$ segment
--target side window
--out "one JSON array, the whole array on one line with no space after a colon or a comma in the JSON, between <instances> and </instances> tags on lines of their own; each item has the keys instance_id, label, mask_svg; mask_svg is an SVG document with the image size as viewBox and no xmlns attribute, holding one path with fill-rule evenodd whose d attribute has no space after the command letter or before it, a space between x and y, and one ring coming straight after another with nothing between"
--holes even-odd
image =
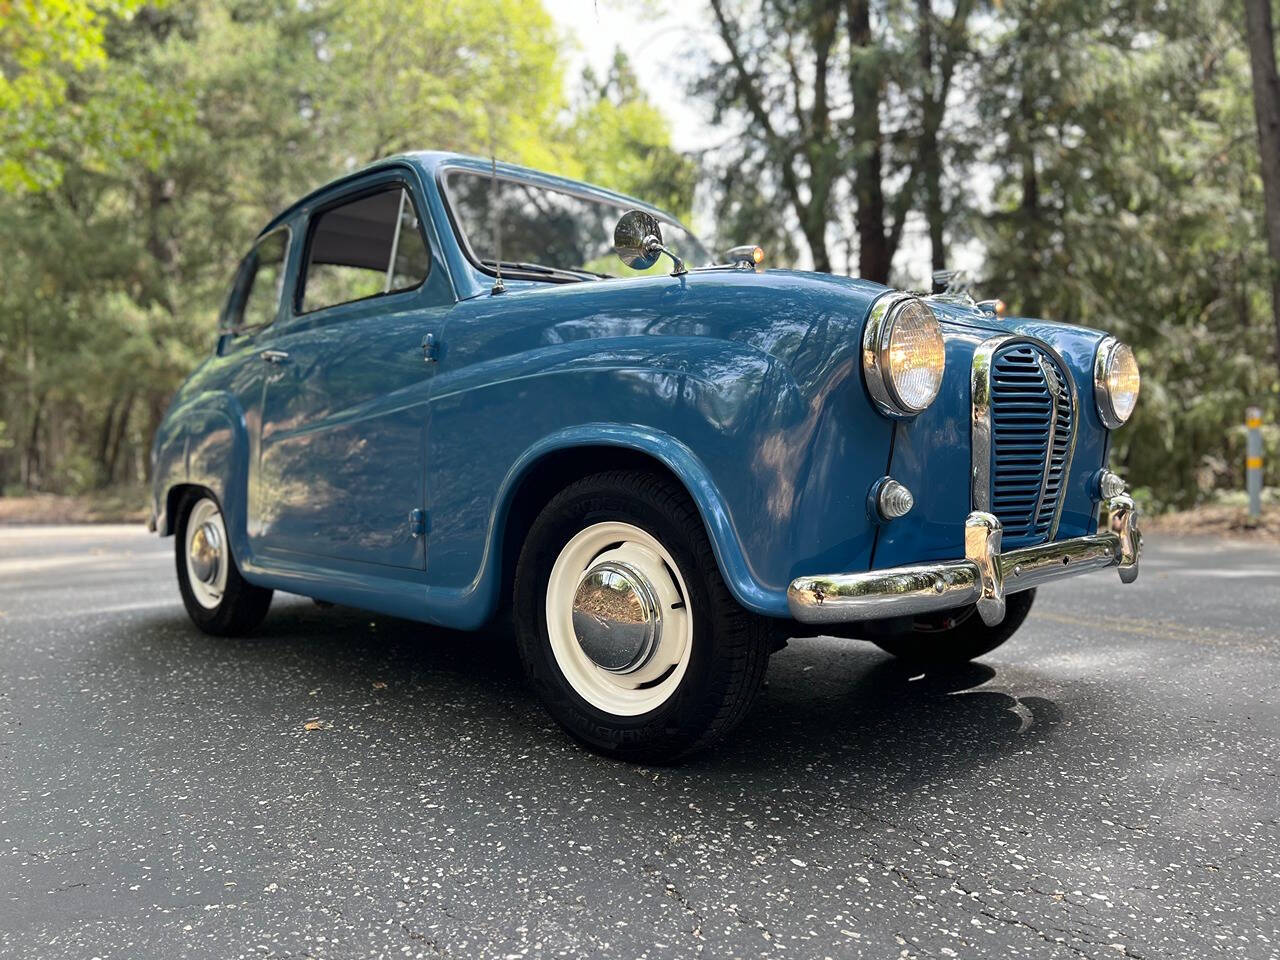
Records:
<instances>
[{"instance_id":1,"label":"side window","mask_svg":"<svg viewBox=\"0 0 1280 960\"><path fill-rule=\"evenodd\" d=\"M327 210L319 214L312 223L302 290L301 309L304 313L343 303L416 288L426 279L430 266L429 257L412 199L405 188L397 186Z\"/></svg>"},{"instance_id":2,"label":"side window","mask_svg":"<svg viewBox=\"0 0 1280 960\"><path fill-rule=\"evenodd\" d=\"M267 326L276 319L283 284L285 260L288 244L288 231L282 228L262 238L242 263L226 324L229 329L253 328Z\"/></svg>"}]
</instances>

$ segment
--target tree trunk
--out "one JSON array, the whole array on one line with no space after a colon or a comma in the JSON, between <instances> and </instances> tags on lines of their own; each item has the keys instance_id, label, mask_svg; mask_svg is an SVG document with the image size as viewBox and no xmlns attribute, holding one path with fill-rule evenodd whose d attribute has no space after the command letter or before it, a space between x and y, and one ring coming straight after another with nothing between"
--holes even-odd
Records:
<instances>
[{"instance_id":1,"label":"tree trunk","mask_svg":"<svg viewBox=\"0 0 1280 960\"><path fill-rule=\"evenodd\" d=\"M945 212L942 187L942 165L939 153L938 130L941 120L941 107L926 98L924 105L924 112L919 160L921 164L924 181L924 210L930 238L933 272L947 268L947 258L944 234Z\"/></svg>"},{"instance_id":2,"label":"tree trunk","mask_svg":"<svg viewBox=\"0 0 1280 960\"><path fill-rule=\"evenodd\" d=\"M1025 280L1021 297L1023 315L1038 316L1041 310L1041 279L1042 275L1041 222L1040 195L1033 138L1035 130L1035 120L1031 106L1024 89L1020 101L1023 140L1021 161L1022 167L1022 202L1021 206L1022 236L1027 258Z\"/></svg>"},{"instance_id":3,"label":"tree trunk","mask_svg":"<svg viewBox=\"0 0 1280 960\"><path fill-rule=\"evenodd\" d=\"M807 141L799 147L775 130L770 110L762 94L763 81L748 66L746 58L739 45L739 32L735 23L726 12L722 0L709 0L720 37L728 50L738 89L770 154L770 163L775 165L782 185L798 218L817 271L830 272L830 259L825 237L829 200L836 172L830 134L826 82L827 62L835 36L839 0L826 0L813 10L814 18L810 24L810 42L815 54L814 107L810 117L799 116L801 127L809 126ZM809 166L807 183L803 183L794 163L802 156Z\"/></svg>"},{"instance_id":4,"label":"tree trunk","mask_svg":"<svg viewBox=\"0 0 1280 960\"><path fill-rule=\"evenodd\" d=\"M148 420L142 454L144 479L149 483L152 479L152 467L149 444L155 436L167 410L169 399L167 392L163 393L151 392L147 400Z\"/></svg>"},{"instance_id":5,"label":"tree trunk","mask_svg":"<svg viewBox=\"0 0 1280 960\"><path fill-rule=\"evenodd\" d=\"M135 394L131 392L125 398L116 422L106 467L106 480L108 486L115 481L118 466L135 399Z\"/></svg>"},{"instance_id":6,"label":"tree trunk","mask_svg":"<svg viewBox=\"0 0 1280 960\"><path fill-rule=\"evenodd\" d=\"M1269 259L1273 317L1276 336L1276 361L1280 366L1280 78L1277 73L1274 32L1270 0L1244 0L1247 40L1250 53L1253 94L1260 149L1260 167L1264 190L1264 207Z\"/></svg>"},{"instance_id":7,"label":"tree trunk","mask_svg":"<svg viewBox=\"0 0 1280 960\"><path fill-rule=\"evenodd\" d=\"M934 87L933 28L932 0L918 0L917 9L919 24L918 42L920 50L921 80L921 133L918 161L921 167L924 181L924 210L930 238L932 271L944 270L947 266L944 233L944 214L942 194L942 166L939 152L938 135L945 103L940 102Z\"/></svg>"},{"instance_id":8,"label":"tree trunk","mask_svg":"<svg viewBox=\"0 0 1280 960\"><path fill-rule=\"evenodd\" d=\"M802 221L802 231L810 249L813 262L813 268L816 272L825 273L831 273L831 263L825 235L826 227L826 220L824 216L819 223L817 216L811 216Z\"/></svg>"},{"instance_id":9,"label":"tree trunk","mask_svg":"<svg viewBox=\"0 0 1280 960\"><path fill-rule=\"evenodd\" d=\"M33 492L38 488L41 478L41 460L39 442L46 394L42 392L35 398L34 405L31 409L31 417L23 464L23 486L29 492Z\"/></svg>"},{"instance_id":10,"label":"tree trunk","mask_svg":"<svg viewBox=\"0 0 1280 960\"><path fill-rule=\"evenodd\" d=\"M108 405L99 436L97 456L101 485L109 484L109 472L108 459L110 444L114 432L118 402L118 398L114 395Z\"/></svg>"},{"instance_id":11,"label":"tree trunk","mask_svg":"<svg viewBox=\"0 0 1280 960\"><path fill-rule=\"evenodd\" d=\"M854 190L857 203L855 223L859 239L859 273L862 278L881 283L888 283L892 257L885 231L885 206L882 181L883 143L880 109L882 94L882 72L874 57L875 47L871 29L869 0L849 0L847 5L848 27L851 46L850 84L854 106L853 125Z\"/></svg>"}]
</instances>

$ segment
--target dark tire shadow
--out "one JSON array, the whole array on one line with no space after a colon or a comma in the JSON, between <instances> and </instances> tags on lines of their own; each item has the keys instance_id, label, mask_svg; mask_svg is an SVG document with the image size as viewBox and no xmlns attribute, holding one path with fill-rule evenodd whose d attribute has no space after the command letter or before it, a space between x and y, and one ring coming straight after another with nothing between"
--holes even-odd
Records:
<instances>
[{"instance_id":1,"label":"dark tire shadow","mask_svg":"<svg viewBox=\"0 0 1280 960\"><path fill-rule=\"evenodd\" d=\"M772 659L763 692L746 721L721 744L666 770L683 779L717 775L781 784L819 763L846 770L904 790L962 775L975 767L1050 738L1063 717L1058 705L1042 697L1018 697L986 686L997 680L996 670L985 662L927 671L911 668L862 642L817 638L795 641ZM477 633L456 632L340 607L323 608L283 595L253 637L225 639L200 635L180 613L151 617L149 634L177 635L187 657L213 659L255 679L301 675L300 684L362 694L374 687L388 708L385 723L432 723L444 701L466 703L470 714L491 725L494 743L525 742L601 764L613 763L585 752L554 726L524 683L512 632L500 627ZM164 646L149 642L151 656Z\"/></svg>"}]
</instances>

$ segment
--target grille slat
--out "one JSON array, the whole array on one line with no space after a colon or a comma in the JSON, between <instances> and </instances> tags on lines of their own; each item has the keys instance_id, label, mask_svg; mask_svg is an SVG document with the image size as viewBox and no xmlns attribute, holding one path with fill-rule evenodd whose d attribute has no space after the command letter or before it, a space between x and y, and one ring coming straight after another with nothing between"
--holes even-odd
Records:
<instances>
[{"instance_id":1,"label":"grille slat","mask_svg":"<svg viewBox=\"0 0 1280 960\"><path fill-rule=\"evenodd\" d=\"M1064 471L1075 421L1066 372L1052 358L1030 343L1016 343L995 351L991 367L990 388L992 449L990 502L992 511L1000 520L1004 529L1003 543L1007 546L1023 546L1046 540L1064 488ZM1057 409L1055 417L1053 388L1041 365L1043 359L1057 376Z\"/></svg>"}]
</instances>

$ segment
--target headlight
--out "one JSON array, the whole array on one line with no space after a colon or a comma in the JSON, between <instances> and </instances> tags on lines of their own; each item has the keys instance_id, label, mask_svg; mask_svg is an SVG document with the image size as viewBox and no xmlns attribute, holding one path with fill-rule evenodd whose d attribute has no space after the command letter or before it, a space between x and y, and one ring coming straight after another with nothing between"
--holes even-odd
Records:
<instances>
[{"instance_id":1,"label":"headlight","mask_svg":"<svg viewBox=\"0 0 1280 960\"><path fill-rule=\"evenodd\" d=\"M1101 419L1106 427L1113 430L1124 424L1130 417L1135 409L1140 389L1140 374L1132 348L1108 336L1099 345L1095 363L1095 398Z\"/></svg>"},{"instance_id":2,"label":"headlight","mask_svg":"<svg viewBox=\"0 0 1280 960\"><path fill-rule=\"evenodd\" d=\"M873 305L863 338L863 367L868 390L881 412L893 417L911 417L926 409L936 397L941 385L945 366L945 348L939 323L930 308L919 298L905 294L883 296Z\"/></svg>"}]
</instances>

